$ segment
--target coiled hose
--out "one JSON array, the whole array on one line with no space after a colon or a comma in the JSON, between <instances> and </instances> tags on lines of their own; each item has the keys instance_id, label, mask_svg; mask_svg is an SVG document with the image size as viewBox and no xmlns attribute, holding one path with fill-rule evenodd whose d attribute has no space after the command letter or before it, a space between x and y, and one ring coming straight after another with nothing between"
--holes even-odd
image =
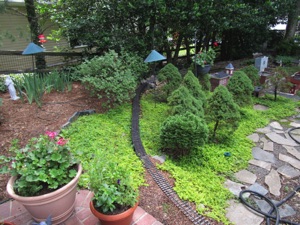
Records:
<instances>
[{"instance_id":1,"label":"coiled hose","mask_svg":"<svg viewBox=\"0 0 300 225\"><path fill-rule=\"evenodd\" d=\"M300 189L300 186L297 186L294 191L290 193L283 199L277 203L273 203L270 199L264 196L257 192L249 190L244 190L240 192L239 197L242 203L248 207L249 208L260 214L265 216L266 218L266 224L269 225L271 220L275 220L275 225L279 225L280 223L294 225L300 225L300 224L285 220L280 218L279 211L278 207L279 207L294 196ZM256 208L251 205L250 204L244 196L245 193L248 193L252 195L256 196L265 201L271 206L271 208L268 213L264 212L263 211ZM288 131L289 136L296 142L300 145L300 142L295 138L292 136L291 131L298 129L300 129L300 127L295 127L297 128L293 128Z\"/></svg>"}]
</instances>

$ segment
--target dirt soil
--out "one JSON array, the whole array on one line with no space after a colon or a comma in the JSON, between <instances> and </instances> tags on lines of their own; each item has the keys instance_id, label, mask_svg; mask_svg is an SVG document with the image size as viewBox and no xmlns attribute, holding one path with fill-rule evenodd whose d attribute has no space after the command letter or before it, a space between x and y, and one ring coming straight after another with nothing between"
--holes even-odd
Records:
<instances>
[{"instance_id":1,"label":"dirt soil","mask_svg":"<svg viewBox=\"0 0 300 225\"><path fill-rule=\"evenodd\" d=\"M6 93L0 93L0 96L3 100L3 104L0 108L0 155L9 155L9 149L13 139L19 139L21 145L25 145L30 138L38 136L48 130L53 131L58 131L68 120L75 112L90 109L95 109L97 113L102 113L106 111L101 106L99 99L90 97L88 92L78 83L74 83L71 92L54 92L43 95L43 104L40 109L34 102L31 106L28 102L22 103L21 100L12 101L8 92ZM140 188L140 206L147 212L156 218L157 220L166 225L188 225L193 224L187 218L168 198L161 190L149 174L145 171L145 178L149 186ZM9 175L0 175L0 203L10 199L6 192L6 185ZM167 173L164 173L165 177L172 183L174 183ZM221 224L214 221L210 220L212 225Z\"/></svg>"}]
</instances>

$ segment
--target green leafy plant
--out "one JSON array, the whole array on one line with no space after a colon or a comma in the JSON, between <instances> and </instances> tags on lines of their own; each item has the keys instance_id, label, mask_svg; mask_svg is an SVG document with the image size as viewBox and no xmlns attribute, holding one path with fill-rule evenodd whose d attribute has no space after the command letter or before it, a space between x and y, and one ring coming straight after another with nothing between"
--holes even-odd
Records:
<instances>
[{"instance_id":1,"label":"green leafy plant","mask_svg":"<svg viewBox=\"0 0 300 225\"><path fill-rule=\"evenodd\" d=\"M5 77L4 76L0 76L0 92L4 92L8 89L7 88L5 85Z\"/></svg>"},{"instance_id":2,"label":"green leafy plant","mask_svg":"<svg viewBox=\"0 0 300 225\"><path fill-rule=\"evenodd\" d=\"M39 195L40 191L44 188L48 189L49 191L53 191L68 183L77 174L76 167L77 161L70 152L70 150L67 144L67 140L62 137L57 136L57 133L48 131L45 135L41 135L37 138L32 138L25 147L20 148L17 140L13 144L11 150L13 156L9 157L1 156L0 161L2 165L0 173L9 173L13 176L18 176L14 187L18 194L25 196L34 196Z\"/></svg>"},{"instance_id":3,"label":"green leafy plant","mask_svg":"<svg viewBox=\"0 0 300 225\"><path fill-rule=\"evenodd\" d=\"M176 67L171 63L169 63L161 69L160 70L157 77L159 81L163 83L163 85L161 89L162 91L159 98L160 98L161 101L166 101L167 99L174 90L178 88L182 80L181 74L180 73L177 67Z\"/></svg>"},{"instance_id":4,"label":"green leafy plant","mask_svg":"<svg viewBox=\"0 0 300 225\"><path fill-rule=\"evenodd\" d=\"M227 86L228 90L232 95L235 102L240 106L244 106L252 103L252 94L254 90L254 88L250 79L243 71L235 71L232 77L230 78Z\"/></svg>"},{"instance_id":5,"label":"green leafy plant","mask_svg":"<svg viewBox=\"0 0 300 225\"><path fill-rule=\"evenodd\" d=\"M55 70L45 75L44 78L46 92L49 93L53 90L62 92L66 90L70 91L72 87L71 75L65 72Z\"/></svg>"},{"instance_id":6,"label":"green leafy plant","mask_svg":"<svg viewBox=\"0 0 300 225\"><path fill-rule=\"evenodd\" d=\"M254 65L251 65L244 67L240 70L242 71L249 77L252 82L252 85L255 86L259 85L259 81L260 77L259 75L259 71Z\"/></svg>"},{"instance_id":7,"label":"green leafy plant","mask_svg":"<svg viewBox=\"0 0 300 225\"><path fill-rule=\"evenodd\" d=\"M124 211L131 207L133 207L138 200L138 190L134 187L132 179L130 172L127 167L118 163L118 159L114 155L108 154L102 150L96 152L94 159L90 162L90 168L88 171L90 179L90 188L93 192L94 196L92 200L96 209L100 212L106 214L112 214L116 210L120 212Z\"/></svg>"},{"instance_id":8,"label":"green leafy plant","mask_svg":"<svg viewBox=\"0 0 300 225\"><path fill-rule=\"evenodd\" d=\"M216 53L213 48L209 48L208 50L203 50L196 54L195 55L193 58L193 62L203 67L206 65L210 65L212 66L216 57Z\"/></svg>"},{"instance_id":9,"label":"green leafy plant","mask_svg":"<svg viewBox=\"0 0 300 225\"><path fill-rule=\"evenodd\" d=\"M138 78L135 70L132 69L137 67L126 61L130 59L129 55L128 57L122 58L123 57L112 50L100 57L96 57L81 64L78 68L77 73L81 75L81 80L86 87L90 90L92 95L98 96L99 99L105 99L107 106L119 105L129 100L133 97L137 83ZM127 66L128 63L131 66Z\"/></svg>"}]
</instances>

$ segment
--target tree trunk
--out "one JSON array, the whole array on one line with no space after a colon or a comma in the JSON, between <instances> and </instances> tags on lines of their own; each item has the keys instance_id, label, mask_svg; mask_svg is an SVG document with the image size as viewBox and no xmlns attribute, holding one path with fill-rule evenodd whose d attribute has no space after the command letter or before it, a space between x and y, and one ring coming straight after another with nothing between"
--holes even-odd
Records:
<instances>
[{"instance_id":1,"label":"tree trunk","mask_svg":"<svg viewBox=\"0 0 300 225\"><path fill-rule=\"evenodd\" d=\"M278 100L277 99L277 85L275 85L274 90L274 101Z\"/></svg>"},{"instance_id":2,"label":"tree trunk","mask_svg":"<svg viewBox=\"0 0 300 225\"><path fill-rule=\"evenodd\" d=\"M35 9L34 0L25 0L25 5L27 13L27 17L30 27L31 34L31 38L34 43L38 45L40 45L39 41L38 36L40 33L40 29L39 25L38 20ZM36 55L36 67L39 69L44 69L46 68L46 64L45 57L41 55Z\"/></svg>"},{"instance_id":3,"label":"tree trunk","mask_svg":"<svg viewBox=\"0 0 300 225\"><path fill-rule=\"evenodd\" d=\"M216 131L218 127L219 123L219 120L217 120L215 126L214 125L213 136L213 141L215 139Z\"/></svg>"},{"instance_id":4,"label":"tree trunk","mask_svg":"<svg viewBox=\"0 0 300 225\"><path fill-rule=\"evenodd\" d=\"M172 60L174 65L178 64L177 63L178 57L180 50L183 38L183 35L181 34L180 33L177 41L176 46L176 47L174 55L173 60Z\"/></svg>"},{"instance_id":5,"label":"tree trunk","mask_svg":"<svg viewBox=\"0 0 300 225\"><path fill-rule=\"evenodd\" d=\"M294 38L296 30L297 30L298 22L298 17L300 14L300 0L297 0L296 8L289 13L288 17L288 21L286 29L286 31L284 39L287 40L292 40Z\"/></svg>"}]
</instances>

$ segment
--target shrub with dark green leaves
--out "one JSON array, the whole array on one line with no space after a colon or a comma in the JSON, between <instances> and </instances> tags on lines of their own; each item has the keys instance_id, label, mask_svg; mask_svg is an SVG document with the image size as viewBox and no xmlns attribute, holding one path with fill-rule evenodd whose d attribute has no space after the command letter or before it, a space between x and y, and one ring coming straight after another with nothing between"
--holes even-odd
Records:
<instances>
[{"instance_id":1,"label":"shrub with dark green leaves","mask_svg":"<svg viewBox=\"0 0 300 225\"><path fill-rule=\"evenodd\" d=\"M5 77L3 76L4 77L0 76L0 92L4 92L8 89L7 88L5 85Z\"/></svg>"},{"instance_id":2,"label":"shrub with dark green leaves","mask_svg":"<svg viewBox=\"0 0 300 225\"><path fill-rule=\"evenodd\" d=\"M170 154L174 156L178 155L178 153L182 155L187 154L194 148L205 144L208 138L208 129L205 121L201 118L189 112L185 112L187 113L180 115L176 115L168 117L163 123L161 128L160 137L161 143L165 151Z\"/></svg>"},{"instance_id":3,"label":"shrub with dark green leaves","mask_svg":"<svg viewBox=\"0 0 300 225\"><path fill-rule=\"evenodd\" d=\"M243 71L235 71L229 81L227 87L229 91L233 96L234 101L240 106L244 106L252 103L252 94L254 90L254 88L250 79Z\"/></svg>"},{"instance_id":4,"label":"shrub with dark green leaves","mask_svg":"<svg viewBox=\"0 0 300 225\"><path fill-rule=\"evenodd\" d=\"M214 90L213 94L208 100L208 105L206 111L206 117L208 121L214 123L213 134L213 139L215 138L217 129L221 126L225 126L227 130L228 134L229 134L237 128L240 117L239 108L237 104L235 103L231 94L225 86L221 85Z\"/></svg>"},{"instance_id":5,"label":"shrub with dark green leaves","mask_svg":"<svg viewBox=\"0 0 300 225\"><path fill-rule=\"evenodd\" d=\"M160 98L162 101L166 101L167 99L174 90L178 88L182 80L182 77L177 67L175 67L172 63L168 63L167 65L162 68L159 72L157 77L159 82L162 82L163 84L162 90Z\"/></svg>"},{"instance_id":6,"label":"shrub with dark green leaves","mask_svg":"<svg viewBox=\"0 0 300 225\"><path fill-rule=\"evenodd\" d=\"M185 86L180 85L179 88L172 92L171 96L168 99L168 104L173 107L171 109L171 114L174 115L179 114L183 114L188 111L202 118L204 114L202 105L204 104L202 102L199 98L198 100L193 97L189 91Z\"/></svg>"},{"instance_id":7,"label":"shrub with dark green leaves","mask_svg":"<svg viewBox=\"0 0 300 225\"><path fill-rule=\"evenodd\" d=\"M203 90L202 91L202 87L200 84L198 80L191 71L188 71L186 75L184 77L182 83L183 87L184 85L196 100L200 100L202 103L202 107L205 108L206 104L207 101L206 96Z\"/></svg>"},{"instance_id":8,"label":"shrub with dark green leaves","mask_svg":"<svg viewBox=\"0 0 300 225\"><path fill-rule=\"evenodd\" d=\"M126 61L130 59L129 55L123 58L114 51L112 50L100 57L95 57L92 59L81 64L78 69L77 73L82 77L81 80L87 89L88 88L91 92L91 94L96 96L100 99L105 99L107 107L112 106L119 105L130 100L134 96L135 90L137 85L138 77L135 70L133 69L134 65L128 66L131 63ZM137 71L142 72L138 68Z\"/></svg>"},{"instance_id":9,"label":"shrub with dark green leaves","mask_svg":"<svg viewBox=\"0 0 300 225\"><path fill-rule=\"evenodd\" d=\"M259 75L259 71L254 65L251 65L247 66L241 69L241 71L242 71L249 77L252 82L252 85L255 86L259 85L260 76Z\"/></svg>"}]
</instances>

